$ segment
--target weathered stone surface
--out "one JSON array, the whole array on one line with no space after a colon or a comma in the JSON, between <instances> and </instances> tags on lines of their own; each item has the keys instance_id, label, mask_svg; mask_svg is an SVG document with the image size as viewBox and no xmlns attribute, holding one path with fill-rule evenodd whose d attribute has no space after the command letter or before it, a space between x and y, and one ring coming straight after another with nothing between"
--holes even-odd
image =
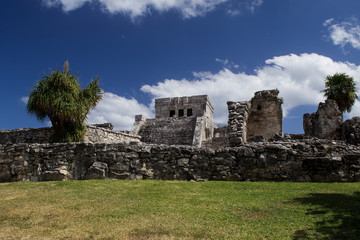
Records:
<instances>
[{"instance_id":1,"label":"weathered stone surface","mask_svg":"<svg viewBox=\"0 0 360 240\"><path fill-rule=\"evenodd\" d=\"M247 142L247 124L250 106L251 106L249 102L229 102L231 101L227 102L229 115L228 116L228 121L227 132L229 140L230 146L238 146Z\"/></svg>"},{"instance_id":2,"label":"weathered stone surface","mask_svg":"<svg viewBox=\"0 0 360 240\"><path fill-rule=\"evenodd\" d=\"M155 144L178 145L187 145L201 147L202 143L213 138L215 125L213 122L213 107L211 102L207 95L201 95L199 96L166 98L156 99L155 102L155 109L156 115L155 119L146 119L141 115L137 115L131 131L132 134L139 134L142 138L142 142Z\"/></svg>"},{"instance_id":3,"label":"weathered stone surface","mask_svg":"<svg viewBox=\"0 0 360 240\"><path fill-rule=\"evenodd\" d=\"M85 180L90 179L106 179L108 176L108 166L106 163L95 161L87 171L83 179Z\"/></svg>"},{"instance_id":4,"label":"weathered stone surface","mask_svg":"<svg viewBox=\"0 0 360 240\"><path fill-rule=\"evenodd\" d=\"M255 136L263 136L265 141L267 141L276 134L282 135L282 107L283 99L278 97L279 91L277 90L267 90L261 91L255 93L254 97L250 100L251 106L249 113L248 121L247 126L247 134L248 138Z\"/></svg>"},{"instance_id":5,"label":"weathered stone surface","mask_svg":"<svg viewBox=\"0 0 360 240\"><path fill-rule=\"evenodd\" d=\"M53 132L53 128L27 128L25 129L4 130L0 131L0 144L5 144L28 143L49 143ZM123 142L127 143L132 142L140 142L141 137L136 135L110 130L112 126L108 123L101 127L89 125L87 127L87 131L84 138L84 142L88 142L93 143L97 142L112 143L118 143ZM97 124L100 126L102 124ZM102 128L105 126L107 128Z\"/></svg>"},{"instance_id":6,"label":"weathered stone surface","mask_svg":"<svg viewBox=\"0 0 360 240\"><path fill-rule=\"evenodd\" d=\"M333 138L336 134L336 130L342 122L342 113L339 109L335 101L333 100L326 100L325 103L319 103L317 112L311 114L307 113L303 115L303 124L304 132L306 136L317 137L326 139L327 138Z\"/></svg>"},{"instance_id":7,"label":"weathered stone surface","mask_svg":"<svg viewBox=\"0 0 360 240\"><path fill-rule=\"evenodd\" d=\"M359 145L360 143L360 117L354 117L351 119L347 120L340 125L339 126L336 130L336 139L343 140L350 144L355 145Z\"/></svg>"},{"instance_id":8,"label":"weathered stone surface","mask_svg":"<svg viewBox=\"0 0 360 240\"><path fill-rule=\"evenodd\" d=\"M250 102L227 102L229 114L227 132L229 139L230 146L239 146L249 141L259 142L260 141L267 141L276 134L282 136L282 106L283 100L278 97L279 91L277 90L266 90L264 91L256 92Z\"/></svg>"},{"instance_id":9,"label":"weathered stone surface","mask_svg":"<svg viewBox=\"0 0 360 240\"><path fill-rule=\"evenodd\" d=\"M349 182L360 181L360 147L353 145L347 145L343 141L307 139L267 143L263 142L245 144L240 147L212 149L183 146L174 146L118 143L111 144L97 143L43 144L14 144L0 145L0 181L35 181L58 180L105 179L152 179L175 180L193 180L197 181L212 180L233 180L240 181L244 180L259 181L318 181L322 182L345 181Z\"/></svg>"}]
</instances>

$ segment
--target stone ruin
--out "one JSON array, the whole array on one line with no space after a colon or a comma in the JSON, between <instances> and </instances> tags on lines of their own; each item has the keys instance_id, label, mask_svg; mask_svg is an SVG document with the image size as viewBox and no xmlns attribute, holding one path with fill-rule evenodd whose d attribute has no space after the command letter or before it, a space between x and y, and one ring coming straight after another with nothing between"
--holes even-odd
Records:
<instances>
[{"instance_id":1,"label":"stone ruin","mask_svg":"<svg viewBox=\"0 0 360 240\"><path fill-rule=\"evenodd\" d=\"M278 97L279 91L276 90L257 91L251 100L246 102L228 102L229 117L228 126L217 127L213 120L213 107L208 95L186 97L164 98L155 100L155 111L156 115L154 119L146 119L141 115L137 115L131 133L132 134L141 136L141 141L146 143L155 144L178 145L190 145L200 147L238 146L249 141L267 141L275 135L282 135L282 107L283 99Z\"/></svg>"},{"instance_id":2,"label":"stone ruin","mask_svg":"<svg viewBox=\"0 0 360 240\"><path fill-rule=\"evenodd\" d=\"M342 115L333 101L327 101L319 104L319 108L316 113L304 114L304 126L305 134L282 134L282 99L278 97L279 90L267 90L255 93L251 101L228 102L229 117L227 126L217 127L213 122L213 107L207 95L198 96L156 99L155 104L156 118L147 119L141 115L137 115L132 130L128 132L113 131L111 124L88 126L84 143L48 143L53 129L19 129L0 132L0 182L21 181L77 180L94 179L148 179L205 181L209 180L254 181L277 181L360 182L360 116L342 123Z\"/></svg>"},{"instance_id":3,"label":"stone ruin","mask_svg":"<svg viewBox=\"0 0 360 240\"><path fill-rule=\"evenodd\" d=\"M214 109L212 104L207 95L199 95L201 96L182 97L155 99L155 109L156 115L154 119L147 119L142 115L135 116L135 122L130 133L141 136L141 141L147 143L155 144L178 145L189 145L201 147L203 142L213 138L214 134L214 129L216 126L213 122L213 113Z\"/></svg>"},{"instance_id":4,"label":"stone ruin","mask_svg":"<svg viewBox=\"0 0 360 240\"><path fill-rule=\"evenodd\" d=\"M343 120L342 113L339 109L335 101L333 100L326 100L325 103L319 103L317 112L311 114L307 113L303 115L303 124L304 132L305 136L316 137L324 139L325 138L331 138L335 137L337 128L341 125Z\"/></svg>"},{"instance_id":5,"label":"stone ruin","mask_svg":"<svg viewBox=\"0 0 360 240\"><path fill-rule=\"evenodd\" d=\"M262 91L256 92L253 98L247 102L227 102L229 112L227 132L228 130L229 141L231 146L238 146L249 141L267 141L275 135L282 135L282 108L281 106L283 102L282 98L278 98L279 90L268 90L266 91Z\"/></svg>"},{"instance_id":6,"label":"stone ruin","mask_svg":"<svg viewBox=\"0 0 360 240\"><path fill-rule=\"evenodd\" d=\"M167 145L182 145L198 147L208 147L216 149L222 147L238 147L250 142L267 142L275 140L312 138L342 140L352 144L360 144L360 118L354 118L343 123L342 114L334 100L328 100L319 104L317 112L311 114L306 113L303 117L304 134L283 134L282 129L282 107L283 99L279 97L279 91L275 89L255 92L253 97L250 101L227 102L228 110L228 125L219 127L213 122L214 108L208 96L204 95L155 99L155 118L147 119L142 115L136 115L131 131L113 131L113 124L107 123L87 126L87 131L84 142L122 143L141 142L148 144ZM20 129L0 131L0 144L21 143L49 143L53 131L50 127L40 129Z\"/></svg>"}]
</instances>

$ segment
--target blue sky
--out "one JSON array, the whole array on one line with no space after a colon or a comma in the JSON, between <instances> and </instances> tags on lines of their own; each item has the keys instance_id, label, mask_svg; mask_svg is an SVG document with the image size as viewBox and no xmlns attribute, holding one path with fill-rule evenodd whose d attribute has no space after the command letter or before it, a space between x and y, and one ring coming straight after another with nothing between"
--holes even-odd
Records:
<instances>
[{"instance_id":1,"label":"blue sky","mask_svg":"<svg viewBox=\"0 0 360 240\"><path fill-rule=\"evenodd\" d=\"M278 88L284 100L284 133L302 133L302 115L307 112L315 112L319 102L324 100L320 92L324 87L324 78L337 72L344 72L353 77L360 87L360 1L355 0L165 0L4 0L0 3L0 73L1 83L0 106L1 110L0 129L8 129L47 126L48 122L41 122L26 112L26 100L31 89L41 77L52 69L61 68L65 60L69 60L72 73L77 73L83 87L96 76L100 77L101 86L105 93L103 99L87 118L89 123L113 122L118 130L130 129L136 114L144 114L148 117L153 117L153 98L209 94L215 108L215 122L226 125L227 117L226 101L249 101L255 91ZM356 103L348 117L360 115L360 104Z\"/></svg>"}]
</instances>

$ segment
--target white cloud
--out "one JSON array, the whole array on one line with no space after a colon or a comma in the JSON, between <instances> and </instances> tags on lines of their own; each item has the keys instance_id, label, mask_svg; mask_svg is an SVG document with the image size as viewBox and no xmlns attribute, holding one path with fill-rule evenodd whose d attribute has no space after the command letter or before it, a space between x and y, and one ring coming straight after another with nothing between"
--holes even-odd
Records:
<instances>
[{"instance_id":1,"label":"white cloud","mask_svg":"<svg viewBox=\"0 0 360 240\"><path fill-rule=\"evenodd\" d=\"M265 61L266 65L264 67L257 69L255 75L234 72L226 68L216 73L204 72L194 73L194 79L189 80L185 79L179 80L171 79L167 79L154 85L144 85L141 90L150 94L155 98L198 95L203 94L208 94L215 108L214 119L217 124L226 124L227 120L227 101L245 101L250 100L254 92L266 89L280 89L280 96L284 98L284 102L283 107L285 116L288 111L300 105L315 105L324 100L323 95L320 91L324 89L324 83L326 75L331 75L337 72L344 72L353 77L360 87L360 66L351 63L343 62L335 62L330 58L313 53L297 55L293 54L275 57ZM356 104L351 114L360 112L360 104Z\"/></svg>"},{"instance_id":2,"label":"white cloud","mask_svg":"<svg viewBox=\"0 0 360 240\"><path fill-rule=\"evenodd\" d=\"M24 96L20 98L20 101L24 103L25 104L27 104L29 99L29 97L28 96Z\"/></svg>"},{"instance_id":3,"label":"white cloud","mask_svg":"<svg viewBox=\"0 0 360 240\"><path fill-rule=\"evenodd\" d=\"M105 92L102 99L98 104L95 109L91 110L88 116L87 123L91 124L100 123L104 123L108 122L113 123L116 130L130 130L133 124L135 119L135 115L142 114L146 117L153 117L153 114L149 107L139 103L136 99L128 99L109 92Z\"/></svg>"},{"instance_id":4,"label":"white cloud","mask_svg":"<svg viewBox=\"0 0 360 240\"><path fill-rule=\"evenodd\" d=\"M153 98L149 106L140 103L134 98L130 99L108 92L104 93L103 98L94 109L90 111L87 122L90 124L110 122L114 124L116 130L130 130L134 122L135 115L142 114L146 117L150 118L154 117L154 98L189 96L205 94L209 96L214 106L215 111L214 116L214 121L218 124L227 124L227 101L249 101L253 96L254 92L267 89L280 89L280 95L284 100L283 108L285 117L287 112L296 107L302 105L318 105L319 101L324 101L323 93L319 92L325 88L324 83L326 75L332 75L338 72L343 72L353 77L358 86L360 86L360 65L356 65L348 62L337 62L328 57L313 53L309 54L305 53L300 55L293 54L275 57L265 61L265 66L257 69L253 75L237 72L224 68L217 73L205 72L195 72L193 79L166 79L154 85L143 85L141 91L151 94ZM357 101L353 107L353 110L344 117L360 116L360 102ZM29 97L22 97L21 101L26 103ZM217 59L220 63L227 60ZM357 95L360 96L359 90Z\"/></svg>"},{"instance_id":5,"label":"white cloud","mask_svg":"<svg viewBox=\"0 0 360 240\"><path fill-rule=\"evenodd\" d=\"M327 27L329 32L329 36L333 43L333 44L342 46L343 47L348 44L352 46L353 48L360 49L360 26L357 19L355 18L354 18L350 21L346 22L346 21L339 23L334 23L334 19L329 19L325 21L323 25Z\"/></svg>"},{"instance_id":6,"label":"white cloud","mask_svg":"<svg viewBox=\"0 0 360 240\"><path fill-rule=\"evenodd\" d=\"M253 13L257 7L258 7L263 4L263 0L254 0L252 1L251 1L247 4L249 4L248 6L249 10Z\"/></svg>"},{"instance_id":7,"label":"white cloud","mask_svg":"<svg viewBox=\"0 0 360 240\"><path fill-rule=\"evenodd\" d=\"M86 3L99 4L105 11L112 13L122 13L130 16L132 19L149 13L151 9L153 9L159 12L164 12L173 9L177 10L186 18L201 16L215 9L220 4L231 1L232 0L43 0L44 4L50 7L59 6L66 12L74 10L81 7ZM263 0L242 0L247 1L248 9L253 12L255 8L262 4ZM237 12L237 9L232 9L232 12Z\"/></svg>"},{"instance_id":8,"label":"white cloud","mask_svg":"<svg viewBox=\"0 0 360 240\"><path fill-rule=\"evenodd\" d=\"M216 58L215 61L221 63L225 68L232 69L238 69L240 66L239 65L234 63L234 62L227 60L229 59L224 59Z\"/></svg>"}]
</instances>

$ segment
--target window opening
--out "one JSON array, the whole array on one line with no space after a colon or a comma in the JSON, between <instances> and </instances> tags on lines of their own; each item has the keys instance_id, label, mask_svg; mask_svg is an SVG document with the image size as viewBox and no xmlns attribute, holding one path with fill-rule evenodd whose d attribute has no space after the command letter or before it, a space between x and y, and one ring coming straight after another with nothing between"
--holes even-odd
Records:
<instances>
[{"instance_id":1,"label":"window opening","mask_svg":"<svg viewBox=\"0 0 360 240\"><path fill-rule=\"evenodd\" d=\"M183 117L184 115L184 110L183 109L179 109L178 111L178 115L179 117Z\"/></svg>"},{"instance_id":2,"label":"window opening","mask_svg":"<svg viewBox=\"0 0 360 240\"><path fill-rule=\"evenodd\" d=\"M170 110L170 117L173 117L175 114L175 110Z\"/></svg>"},{"instance_id":3,"label":"window opening","mask_svg":"<svg viewBox=\"0 0 360 240\"><path fill-rule=\"evenodd\" d=\"M190 108L191 109L187 109L187 116L192 116L192 109Z\"/></svg>"}]
</instances>

